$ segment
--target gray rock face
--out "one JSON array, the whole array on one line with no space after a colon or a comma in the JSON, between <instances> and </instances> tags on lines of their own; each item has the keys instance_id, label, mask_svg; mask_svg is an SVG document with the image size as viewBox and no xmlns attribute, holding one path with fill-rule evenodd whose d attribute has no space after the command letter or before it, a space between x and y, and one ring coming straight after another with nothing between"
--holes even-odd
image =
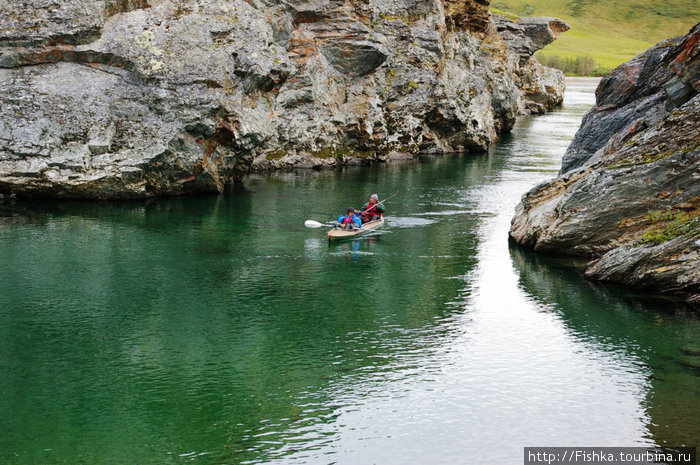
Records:
<instances>
[{"instance_id":1,"label":"gray rock face","mask_svg":"<svg viewBox=\"0 0 700 465\"><path fill-rule=\"evenodd\" d=\"M608 136L604 145L580 167L570 170L528 192L516 210L510 232L511 237L522 244L544 253L578 255L592 258L585 275L593 278L685 297L697 307L700 302L700 124L700 82L698 74L700 70L700 26L696 26L687 36L657 45L664 53L652 49L616 71L646 69L638 64L641 57L650 57L653 63L674 75L648 70L652 74L661 75L664 81L655 83L628 75L619 81L621 87L615 87L612 75L598 89L597 104L584 121L575 140L590 142L586 137L609 132L609 126L617 121L618 132ZM676 100L679 106L672 102L664 88L681 89ZM640 109L641 117L630 121L631 109ZM662 55L667 66L661 66L655 58ZM637 101L629 100L631 95L637 95ZM665 100L654 89L664 92Z\"/></svg>"},{"instance_id":2,"label":"gray rock face","mask_svg":"<svg viewBox=\"0 0 700 465\"><path fill-rule=\"evenodd\" d=\"M699 87L697 56L690 64L688 54L692 54L696 48L692 38L697 32L696 26L690 36L674 38L661 43L615 69L609 75L602 79L596 92L596 105L584 118L582 126L567 150L562 162L561 173L581 166L599 151L604 150L614 137L628 137L640 130L654 125L697 94Z\"/></svg>"},{"instance_id":3,"label":"gray rock face","mask_svg":"<svg viewBox=\"0 0 700 465\"><path fill-rule=\"evenodd\" d=\"M570 29L569 25L559 19L547 17L537 18L521 18L516 22L500 15L493 15L493 22L499 34L506 43L511 51L519 57L519 65L516 70L517 83L522 93L521 110L528 113L544 113L548 110L562 103L565 86L563 73L553 68L544 67L533 57L534 53L555 40L562 33Z\"/></svg>"},{"instance_id":4,"label":"gray rock face","mask_svg":"<svg viewBox=\"0 0 700 465\"><path fill-rule=\"evenodd\" d=\"M510 34L510 47L490 24L487 0L380 0L340 2L201 0L184 3L167 0L21 1L11 0L0 5L0 192L27 197L100 198L134 198L222 190L226 182L239 179L248 171L300 167L313 168L405 158L419 153L486 149L501 132L510 130L518 113L540 112L562 101L563 77L513 49L517 33L530 34L533 45L539 25Z\"/></svg>"}]
</instances>

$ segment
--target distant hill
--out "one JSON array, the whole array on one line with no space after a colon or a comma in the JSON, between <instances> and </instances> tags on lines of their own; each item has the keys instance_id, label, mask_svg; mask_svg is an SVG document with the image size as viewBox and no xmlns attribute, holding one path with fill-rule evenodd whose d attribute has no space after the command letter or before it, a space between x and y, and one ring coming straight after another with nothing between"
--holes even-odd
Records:
<instances>
[{"instance_id":1,"label":"distant hill","mask_svg":"<svg viewBox=\"0 0 700 465\"><path fill-rule=\"evenodd\" d=\"M563 60L568 58L570 62L578 57L590 56L594 61L599 73L611 69L635 56L661 40L686 34L693 25L700 21L700 0L623 0L619 1L599 0L492 0L490 11L514 18L526 16L555 16L570 24L571 29L537 55L544 63L556 55Z\"/></svg>"}]
</instances>

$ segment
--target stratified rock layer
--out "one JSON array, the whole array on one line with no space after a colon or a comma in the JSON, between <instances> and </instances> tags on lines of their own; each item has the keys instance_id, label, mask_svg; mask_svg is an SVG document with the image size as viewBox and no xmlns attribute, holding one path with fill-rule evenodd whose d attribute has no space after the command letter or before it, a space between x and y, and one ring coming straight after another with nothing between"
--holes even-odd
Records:
<instances>
[{"instance_id":1,"label":"stratified rock layer","mask_svg":"<svg viewBox=\"0 0 700 465\"><path fill-rule=\"evenodd\" d=\"M0 192L27 197L101 198L133 198L222 190L226 182L239 179L250 170L330 166L409 157L417 153L486 149L501 132L510 130L518 113L540 112L562 101L563 75L540 65L530 55L568 27L553 19L527 19L522 26L512 26L505 42L490 20L487 0L382 0L337 2L200 0L185 3L163 0L63 1L11 1L0 4ZM529 42L527 50L517 47L518 37Z\"/></svg>"},{"instance_id":2,"label":"stratified rock layer","mask_svg":"<svg viewBox=\"0 0 700 465\"><path fill-rule=\"evenodd\" d=\"M597 92L597 104L585 118L564 160L570 164L558 178L540 185L526 194L517 209L509 235L518 242L543 253L579 255L592 258L585 273L592 278L684 297L700 308L700 123L700 25L696 25L687 36L665 41L616 69L600 83Z\"/></svg>"}]
</instances>

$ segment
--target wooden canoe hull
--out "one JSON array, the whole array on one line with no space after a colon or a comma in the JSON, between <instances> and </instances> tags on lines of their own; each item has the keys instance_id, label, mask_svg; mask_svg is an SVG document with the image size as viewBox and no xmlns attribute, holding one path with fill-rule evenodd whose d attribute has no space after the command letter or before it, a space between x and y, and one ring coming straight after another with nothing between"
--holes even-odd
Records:
<instances>
[{"instance_id":1,"label":"wooden canoe hull","mask_svg":"<svg viewBox=\"0 0 700 465\"><path fill-rule=\"evenodd\" d=\"M337 229L331 229L328 233L328 237L329 241L334 241L346 239L350 239L366 233L376 229L383 225L385 221L383 217L382 218L363 224L361 228L353 230Z\"/></svg>"}]
</instances>

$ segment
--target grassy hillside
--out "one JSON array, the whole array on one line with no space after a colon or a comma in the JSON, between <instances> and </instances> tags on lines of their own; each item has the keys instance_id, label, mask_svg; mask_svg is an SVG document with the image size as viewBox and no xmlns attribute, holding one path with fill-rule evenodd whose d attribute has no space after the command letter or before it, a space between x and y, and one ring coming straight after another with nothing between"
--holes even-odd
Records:
<instances>
[{"instance_id":1,"label":"grassy hillside","mask_svg":"<svg viewBox=\"0 0 700 465\"><path fill-rule=\"evenodd\" d=\"M619 0L615 1L605 0L491 0L491 11L512 17L533 16L555 16L569 23L572 28L540 53L545 58L557 55L563 58L574 59L578 56L591 56L599 68L611 69L635 56L661 40L687 33L691 26L700 21L700 0Z\"/></svg>"}]
</instances>

